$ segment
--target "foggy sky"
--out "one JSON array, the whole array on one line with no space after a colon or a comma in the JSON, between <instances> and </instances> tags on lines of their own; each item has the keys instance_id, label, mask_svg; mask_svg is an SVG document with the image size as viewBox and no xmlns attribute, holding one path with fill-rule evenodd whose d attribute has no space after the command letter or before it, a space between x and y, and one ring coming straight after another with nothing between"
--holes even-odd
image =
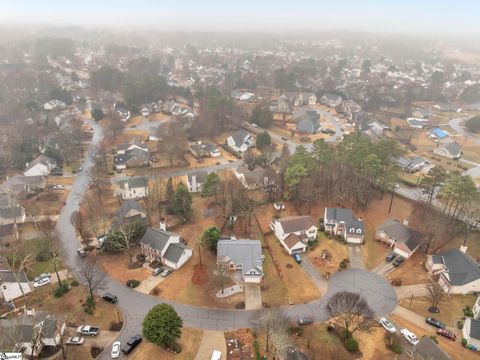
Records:
<instances>
[{"instance_id":1,"label":"foggy sky","mask_svg":"<svg viewBox=\"0 0 480 360\"><path fill-rule=\"evenodd\" d=\"M342 30L367 31L397 33L447 34L454 35L480 33L480 0L329 0L180 0L115 0L0 0L0 24L22 24L26 23L95 26L126 29L146 29L200 31L220 31L269 32L323 30L337 29Z\"/></svg>"}]
</instances>

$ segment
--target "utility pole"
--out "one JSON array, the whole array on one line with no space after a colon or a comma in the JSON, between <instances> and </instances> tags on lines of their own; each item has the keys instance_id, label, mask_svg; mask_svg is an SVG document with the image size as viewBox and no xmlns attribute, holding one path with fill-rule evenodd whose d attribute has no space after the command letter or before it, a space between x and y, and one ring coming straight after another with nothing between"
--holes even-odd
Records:
<instances>
[{"instance_id":1,"label":"utility pole","mask_svg":"<svg viewBox=\"0 0 480 360\"><path fill-rule=\"evenodd\" d=\"M389 207L389 211L388 211L390 214L392 206L393 202L393 200L395 192L395 185L397 184L394 184L392 189L390 202Z\"/></svg>"}]
</instances>

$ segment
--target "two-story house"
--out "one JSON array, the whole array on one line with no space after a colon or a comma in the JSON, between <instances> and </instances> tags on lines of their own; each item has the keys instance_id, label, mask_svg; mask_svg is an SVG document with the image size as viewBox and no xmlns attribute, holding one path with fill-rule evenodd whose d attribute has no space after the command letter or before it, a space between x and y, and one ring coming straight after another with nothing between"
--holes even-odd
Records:
<instances>
[{"instance_id":1,"label":"two-story house","mask_svg":"<svg viewBox=\"0 0 480 360\"><path fill-rule=\"evenodd\" d=\"M51 170L55 168L57 164L56 160L45 155L41 154L36 158L29 163L26 168L24 172L24 176L47 176L50 174Z\"/></svg>"},{"instance_id":2,"label":"two-story house","mask_svg":"<svg viewBox=\"0 0 480 360\"><path fill-rule=\"evenodd\" d=\"M251 170L246 165L242 165L235 169L234 172L235 176L246 189L269 189L277 186L277 181L278 175L273 169L269 167L265 168L261 167L256 167Z\"/></svg>"},{"instance_id":3,"label":"two-story house","mask_svg":"<svg viewBox=\"0 0 480 360\"><path fill-rule=\"evenodd\" d=\"M393 252L405 258L409 258L420 246L423 240L423 237L421 233L409 227L407 221L401 222L396 219L387 219L384 223L377 228L375 235L376 239L387 243L393 250Z\"/></svg>"},{"instance_id":4,"label":"two-story house","mask_svg":"<svg viewBox=\"0 0 480 360\"><path fill-rule=\"evenodd\" d=\"M359 244L363 242L365 235L365 229L363 221L355 217L351 209L337 208L325 208L324 219L324 223L325 231L330 233L331 235L340 236L348 243Z\"/></svg>"},{"instance_id":5,"label":"two-story house","mask_svg":"<svg viewBox=\"0 0 480 360\"><path fill-rule=\"evenodd\" d=\"M202 191L203 184L206 178L207 178L208 172L204 171L198 171L194 172L189 172L187 175L187 187L189 191L193 193Z\"/></svg>"},{"instance_id":6,"label":"two-story house","mask_svg":"<svg viewBox=\"0 0 480 360\"><path fill-rule=\"evenodd\" d=\"M255 139L250 133L243 129L240 129L232 135L227 138L227 145L232 149L237 152L242 153L246 151L251 147L255 146Z\"/></svg>"},{"instance_id":7,"label":"two-story house","mask_svg":"<svg viewBox=\"0 0 480 360\"><path fill-rule=\"evenodd\" d=\"M139 199L148 196L148 181L146 177L132 177L127 179L119 181L118 184L118 188L117 193L124 199Z\"/></svg>"},{"instance_id":8,"label":"two-story house","mask_svg":"<svg viewBox=\"0 0 480 360\"><path fill-rule=\"evenodd\" d=\"M321 104L334 108L338 106L342 103L343 100L341 96L334 94L329 94L327 93L322 96L320 100Z\"/></svg>"},{"instance_id":9,"label":"two-story house","mask_svg":"<svg viewBox=\"0 0 480 360\"><path fill-rule=\"evenodd\" d=\"M313 222L310 216L292 216L284 218L272 220L270 227L274 232L275 235L288 253L291 254L305 252L309 241L316 240L318 228Z\"/></svg>"},{"instance_id":10,"label":"two-story house","mask_svg":"<svg viewBox=\"0 0 480 360\"><path fill-rule=\"evenodd\" d=\"M217 244L217 267L233 272L235 275L239 275L238 278L246 283L260 283L263 277L263 259L261 242L259 240L229 239L219 240Z\"/></svg>"}]
</instances>

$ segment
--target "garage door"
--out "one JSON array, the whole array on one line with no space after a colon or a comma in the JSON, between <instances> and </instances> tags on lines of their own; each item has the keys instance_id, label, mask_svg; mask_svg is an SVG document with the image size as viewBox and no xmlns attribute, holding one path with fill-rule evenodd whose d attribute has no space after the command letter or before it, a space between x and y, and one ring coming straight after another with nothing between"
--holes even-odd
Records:
<instances>
[{"instance_id":1,"label":"garage door","mask_svg":"<svg viewBox=\"0 0 480 360\"><path fill-rule=\"evenodd\" d=\"M395 253L405 258L408 258L409 256L410 255L406 252L400 249L396 248L394 248L394 253Z\"/></svg>"}]
</instances>

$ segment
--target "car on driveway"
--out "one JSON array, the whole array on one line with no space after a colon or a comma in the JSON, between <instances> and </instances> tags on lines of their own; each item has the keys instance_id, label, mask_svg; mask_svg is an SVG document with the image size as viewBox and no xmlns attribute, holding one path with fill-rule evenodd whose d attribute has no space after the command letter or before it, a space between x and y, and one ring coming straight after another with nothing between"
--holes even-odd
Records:
<instances>
[{"instance_id":1,"label":"car on driveway","mask_svg":"<svg viewBox=\"0 0 480 360\"><path fill-rule=\"evenodd\" d=\"M78 335L97 336L98 335L100 330L99 329L98 327L88 326L90 325L86 325L78 327L77 332Z\"/></svg>"},{"instance_id":2,"label":"car on driveway","mask_svg":"<svg viewBox=\"0 0 480 360\"><path fill-rule=\"evenodd\" d=\"M429 317L428 316L425 320L428 324L440 329L445 329L445 325L441 322L433 318Z\"/></svg>"},{"instance_id":3,"label":"car on driveway","mask_svg":"<svg viewBox=\"0 0 480 360\"><path fill-rule=\"evenodd\" d=\"M393 265L394 267L398 267L403 263L405 259L402 257L397 257L395 261L393 261Z\"/></svg>"},{"instance_id":4,"label":"car on driveway","mask_svg":"<svg viewBox=\"0 0 480 360\"><path fill-rule=\"evenodd\" d=\"M77 253L79 257L86 257L87 254L86 253L84 249L83 248L79 248L78 250L77 248Z\"/></svg>"},{"instance_id":5,"label":"car on driveway","mask_svg":"<svg viewBox=\"0 0 480 360\"><path fill-rule=\"evenodd\" d=\"M391 253L386 257L386 261L389 262L393 261L396 257L396 254L392 252L393 253Z\"/></svg>"},{"instance_id":6,"label":"car on driveway","mask_svg":"<svg viewBox=\"0 0 480 360\"><path fill-rule=\"evenodd\" d=\"M286 141L288 141L287 137L281 137L281 140Z\"/></svg>"},{"instance_id":7,"label":"car on driveway","mask_svg":"<svg viewBox=\"0 0 480 360\"><path fill-rule=\"evenodd\" d=\"M121 347L121 343L120 341L116 341L112 344L111 357L113 359L119 358L120 354Z\"/></svg>"},{"instance_id":8,"label":"car on driveway","mask_svg":"<svg viewBox=\"0 0 480 360\"><path fill-rule=\"evenodd\" d=\"M456 335L452 332L448 330L444 329L437 329L436 333L453 341L456 341Z\"/></svg>"},{"instance_id":9,"label":"car on driveway","mask_svg":"<svg viewBox=\"0 0 480 360\"><path fill-rule=\"evenodd\" d=\"M80 345L84 344L85 340L84 338L77 336L73 337L71 337L67 339L66 344L69 345Z\"/></svg>"},{"instance_id":10,"label":"car on driveway","mask_svg":"<svg viewBox=\"0 0 480 360\"><path fill-rule=\"evenodd\" d=\"M152 271L152 275L154 276L158 276L164 269L163 267L160 267L156 268Z\"/></svg>"},{"instance_id":11,"label":"car on driveway","mask_svg":"<svg viewBox=\"0 0 480 360\"><path fill-rule=\"evenodd\" d=\"M299 326L300 325L301 326L313 324L313 318L311 317L302 317L304 318L299 318L297 322Z\"/></svg>"},{"instance_id":12,"label":"car on driveway","mask_svg":"<svg viewBox=\"0 0 480 360\"><path fill-rule=\"evenodd\" d=\"M51 274L49 273L43 273L38 276L34 278L34 282L36 282L44 278L51 278Z\"/></svg>"},{"instance_id":13,"label":"car on driveway","mask_svg":"<svg viewBox=\"0 0 480 360\"><path fill-rule=\"evenodd\" d=\"M133 351L142 341L142 336L138 334L133 336L132 336L123 347L122 350L123 353L127 355Z\"/></svg>"},{"instance_id":14,"label":"car on driveway","mask_svg":"<svg viewBox=\"0 0 480 360\"><path fill-rule=\"evenodd\" d=\"M395 333L396 331L395 327L393 325L389 320L385 318L381 318L379 321L379 322L384 328L384 329L390 333Z\"/></svg>"},{"instance_id":15,"label":"car on driveway","mask_svg":"<svg viewBox=\"0 0 480 360\"><path fill-rule=\"evenodd\" d=\"M113 304L118 302L118 297L110 293L105 293L102 297L104 300Z\"/></svg>"},{"instance_id":16,"label":"car on driveway","mask_svg":"<svg viewBox=\"0 0 480 360\"><path fill-rule=\"evenodd\" d=\"M400 330L401 333L408 342L413 345L416 345L419 341L415 334L407 329L405 328Z\"/></svg>"},{"instance_id":17,"label":"car on driveway","mask_svg":"<svg viewBox=\"0 0 480 360\"><path fill-rule=\"evenodd\" d=\"M49 277L44 277L40 279L39 280L34 282L33 285L36 288L49 284L51 281Z\"/></svg>"},{"instance_id":18,"label":"car on driveway","mask_svg":"<svg viewBox=\"0 0 480 360\"><path fill-rule=\"evenodd\" d=\"M172 269L165 268L165 270L164 268L160 274L160 276L165 278L170 275L173 271Z\"/></svg>"},{"instance_id":19,"label":"car on driveway","mask_svg":"<svg viewBox=\"0 0 480 360\"><path fill-rule=\"evenodd\" d=\"M300 264L301 264L302 260L300 255L296 253L294 254L292 254L292 256L297 263Z\"/></svg>"}]
</instances>

